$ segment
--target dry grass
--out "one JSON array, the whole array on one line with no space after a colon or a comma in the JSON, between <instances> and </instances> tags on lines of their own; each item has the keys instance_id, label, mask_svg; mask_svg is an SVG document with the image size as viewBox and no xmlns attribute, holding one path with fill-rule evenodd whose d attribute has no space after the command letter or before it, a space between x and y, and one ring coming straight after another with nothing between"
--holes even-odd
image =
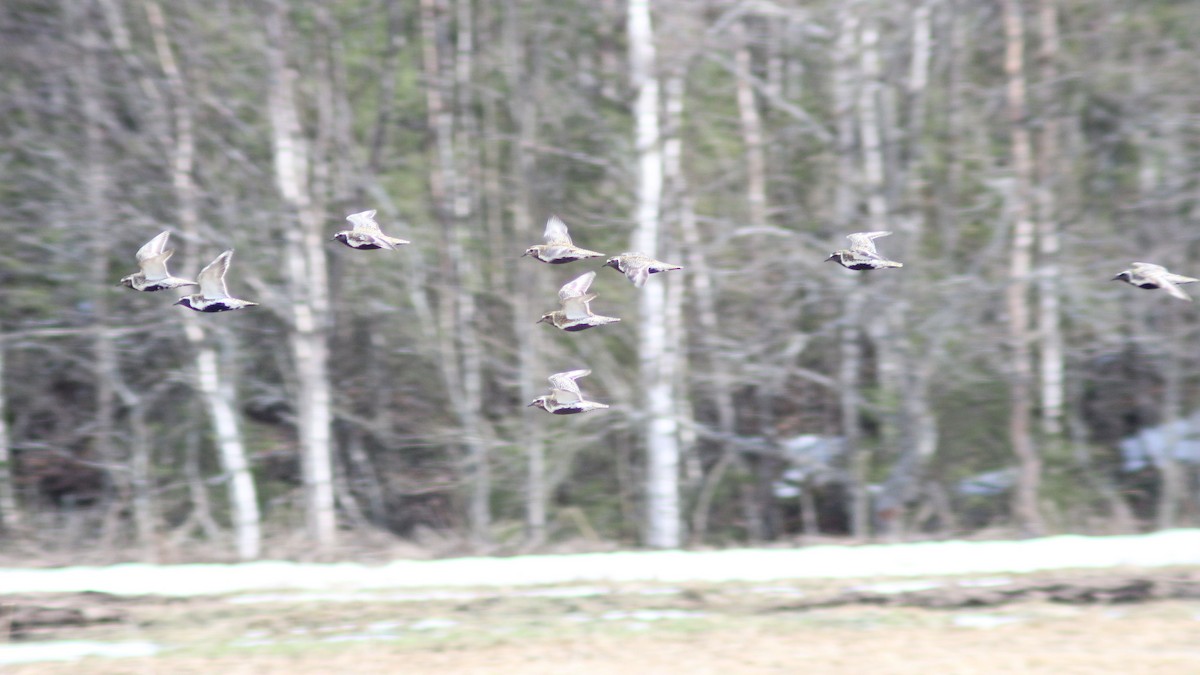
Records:
<instances>
[{"instance_id":1,"label":"dry grass","mask_svg":"<svg viewBox=\"0 0 1200 675\"><path fill-rule=\"evenodd\" d=\"M173 673L224 673L310 675L336 672L493 674L714 673L925 674L929 673L1178 674L1200 672L1200 601L1176 600L1117 606L1073 606L1031 602L975 611L857 606L801 611L780 611L787 601L746 585L687 588L675 593L639 594L627 591L580 598L523 597L511 594L464 600L405 602L235 604L215 598L165 602L151 598L125 605L131 619L123 624L40 637L51 639L150 640L173 648L153 658L7 666L3 672L23 675ZM339 634L366 634L381 621L396 627L396 637L362 642L329 642L324 639ZM682 619L641 618L630 613L649 608L693 613ZM1013 621L990 628L964 627L958 623L964 615ZM414 623L433 616L455 622L444 629L415 630ZM246 645L247 635L264 639L268 644Z\"/></svg>"}]
</instances>

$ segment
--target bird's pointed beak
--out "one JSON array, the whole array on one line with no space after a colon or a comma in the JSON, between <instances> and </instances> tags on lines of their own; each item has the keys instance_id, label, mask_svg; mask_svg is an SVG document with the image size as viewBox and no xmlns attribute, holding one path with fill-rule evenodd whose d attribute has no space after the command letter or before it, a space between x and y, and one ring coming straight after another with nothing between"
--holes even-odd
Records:
<instances>
[{"instance_id":1,"label":"bird's pointed beak","mask_svg":"<svg viewBox=\"0 0 1200 675\"><path fill-rule=\"evenodd\" d=\"M826 262L835 260L837 258L836 254L832 254L824 260Z\"/></svg>"},{"instance_id":2,"label":"bird's pointed beak","mask_svg":"<svg viewBox=\"0 0 1200 675\"><path fill-rule=\"evenodd\" d=\"M184 301L182 298L178 300L175 302L171 304L175 305L182 305Z\"/></svg>"},{"instance_id":3,"label":"bird's pointed beak","mask_svg":"<svg viewBox=\"0 0 1200 675\"><path fill-rule=\"evenodd\" d=\"M533 407L536 405L536 401L528 404L526 407Z\"/></svg>"}]
</instances>

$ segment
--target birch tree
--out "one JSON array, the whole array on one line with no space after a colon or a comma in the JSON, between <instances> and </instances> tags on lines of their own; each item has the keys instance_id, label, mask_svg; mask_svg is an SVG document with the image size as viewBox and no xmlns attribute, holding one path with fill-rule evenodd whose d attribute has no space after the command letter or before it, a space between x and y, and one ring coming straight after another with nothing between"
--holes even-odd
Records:
<instances>
[{"instance_id":1,"label":"birch tree","mask_svg":"<svg viewBox=\"0 0 1200 675\"><path fill-rule=\"evenodd\" d=\"M286 2L272 1L265 18L267 32L266 51L270 79L267 104L271 127L275 186L287 209L284 227L284 267L288 281L291 322L289 337L297 386L296 419L301 449L305 491L305 513L308 532L320 549L330 549L335 543L337 522L334 503L331 426L332 418L326 330L328 319L328 288L321 212L314 202L309 186L310 155L300 126L295 87L298 72L288 63L286 47L289 43Z\"/></svg>"},{"instance_id":2,"label":"birch tree","mask_svg":"<svg viewBox=\"0 0 1200 675\"><path fill-rule=\"evenodd\" d=\"M533 216L531 186L533 162L529 149L535 142L537 115L531 75L524 65L527 61L522 27L529 25L516 0L505 0L503 17L504 67L507 83L511 91L529 92L530 95L509 97L510 114L516 126L516 137L509 154L513 234L523 240L536 241L541 229ZM531 265L518 265L514 270L512 284L514 334L518 342L518 369L520 401L530 401L537 393L536 385L545 375L539 371L540 332L529 318L535 310L524 289L533 287L535 268ZM547 510L545 445L541 429L534 416L526 414L522 419L522 433L527 465L525 483L525 521L527 546L541 545L546 538Z\"/></svg>"},{"instance_id":3,"label":"birch tree","mask_svg":"<svg viewBox=\"0 0 1200 675\"><path fill-rule=\"evenodd\" d=\"M0 338L0 526L5 534L11 536L20 530L22 521L13 480L11 442L7 420L7 390L4 383L6 343Z\"/></svg>"},{"instance_id":4,"label":"birch tree","mask_svg":"<svg viewBox=\"0 0 1200 675\"><path fill-rule=\"evenodd\" d=\"M217 350L212 341L214 331L206 327L194 312L179 312L182 328L193 355L195 384L207 410L222 469L228 479L228 496L236 551L239 558L245 560L257 559L261 552L261 522L256 488L251 472L236 404L236 390L229 378L222 376ZM196 153L192 101L171 41L161 6L155 0L145 0L144 7L152 33L156 55L166 83L174 137L166 140L171 151L170 168L176 211L183 240L190 243L201 241L197 187L193 176ZM185 269L198 269L202 262L189 245L181 257L180 264ZM207 497L192 506L200 509ZM204 485L198 484L193 487L203 491Z\"/></svg>"},{"instance_id":5,"label":"birch tree","mask_svg":"<svg viewBox=\"0 0 1200 675\"><path fill-rule=\"evenodd\" d=\"M1003 13L1006 49L1004 62L1007 81L1007 116L1010 127L1011 163L1013 186L1010 197L1010 217L1012 231L1006 302L1010 359L1010 406L1009 429L1010 442L1017 461L1017 477L1013 498L1014 520L1025 533L1036 535L1044 531L1039 501L1042 462L1032 436L1032 367L1029 294L1035 229L1031 213L1032 152L1028 120L1024 66L1024 27L1020 0L1003 0Z\"/></svg>"},{"instance_id":6,"label":"birch tree","mask_svg":"<svg viewBox=\"0 0 1200 675\"><path fill-rule=\"evenodd\" d=\"M639 292L639 320L638 333L639 374L643 390L644 435L647 458L645 543L655 548L676 548L682 543L679 486L679 452L672 379L669 375L674 370L664 324L665 288L654 279ZM658 248L660 208L663 185L659 122L659 84L649 0L629 0L627 18L631 84L635 93L632 111L635 122L635 149L637 156L637 189L635 221L632 249L654 257Z\"/></svg>"},{"instance_id":7,"label":"birch tree","mask_svg":"<svg viewBox=\"0 0 1200 675\"><path fill-rule=\"evenodd\" d=\"M847 459L850 486L847 504L852 533L857 537L867 537L870 532L870 512L867 471L870 457L861 442L861 328L863 293L856 277L848 278L843 276L839 285L843 295L838 327L839 358L837 375L840 423L844 454ZM861 181L854 159L856 112L863 99L855 97L856 87L859 21L856 9L847 5L838 10L838 31L834 47L833 97L836 114L836 180L833 210L839 231L854 231L858 197L856 187Z\"/></svg>"},{"instance_id":8,"label":"birch tree","mask_svg":"<svg viewBox=\"0 0 1200 675\"><path fill-rule=\"evenodd\" d=\"M1064 347L1061 325L1059 251L1059 234L1057 194L1063 183L1060 179L1060 145L1059 140L1061 121L1058 65L1059 55L1058 14L1055 0L1038 0L1038 23L1041 46L1039 55L1041 84L1042 122L1038 152L1036 207L1039 267L1038 282L1038 309L1039 367L1041 430L1047 440L1059 440L1063 437L1064 377Z\"/></svg>"}]
</instances>

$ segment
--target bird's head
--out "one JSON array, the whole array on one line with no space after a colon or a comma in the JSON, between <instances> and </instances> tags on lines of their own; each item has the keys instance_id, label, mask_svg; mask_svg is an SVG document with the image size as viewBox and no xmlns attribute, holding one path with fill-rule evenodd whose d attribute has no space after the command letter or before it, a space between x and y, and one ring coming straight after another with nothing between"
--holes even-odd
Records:
<instances>
[{"instance_id":1,"label":"bird's head","mask_svg":"<svg viewBox=\"0 0 1200 675\"><path fill-rule=\"evenodd\" d=\"M1131 280L1131 275L1129 271L1123 271L1114 276L1111 280L1118 280L1127 281L1127 282Z\"/></svg>"},{"instance_id":2,"label":"bird's head","mask_svg":"<svg viewBox=\"0 0 1200 675\"><path fill-rule=\"evenodd\" d=\"M120 279L117 285L120 286L124 286L129 288L133 288L133 281L135 275L130 275Z\"/></svg>"},{"instance_id":3,"label":"bird's head","mask_svg":"<svg viewBox=\"0 0 1200 675\"><path fill-rule=\"evenodd\" d=\"M621 267L621 261L619 256L615 256L606 260L602 267L611 267L619 271L620 271Z\"/></svg>"},{"instance_id":4,"label":"bird's head","mask_svg":"<svg viewBox=\"0 0 1200 675\"><path fill-rule=\"evenodd\" d=\"M554 312L552 312L543 314L535 324L546 323L552 323L554 316Z\"/></svg>"},{"instance_id":5,"label":"bird's head","mask_svg":"<svg viewBox=\"0 0 1200 675\"><path fill-rule=\"evenodd\" d=\"M529 256L539 260L541 259L540 255L540 251L538 246L531 246L523 253L521 257Z\"/></svg>"},{"instance_id":6,"label":"bird's head","mask_svg":"<svg viewBox=\"0 0 1200 675\"><path fill-rule=\"evenodd\" d=\"M194 309L191 300L191 296L184 296L172 304L175 305L181 305L190 309Z\"/></svg>"},{"instance_id":7,"label":"bird's head","mask_svg":"<svg viewBox=\"0 0 1200 675\"><path fill-rule=\"evenodd\" d=\"M546 411L546 404L548 396L544 395L536 398L530 403L526 407L535 407Z\"/></svg>"},{"instance_id":8,"label":"bird's head","mask_svg":"<svg viewBox=\"0 0 1200 675\"><path fill-rule=\"evenodd\" d=\"M347 243L348 233L344 231L334 234L331 240L339 241L343 243Z\"/></svg>"}]
</instances>

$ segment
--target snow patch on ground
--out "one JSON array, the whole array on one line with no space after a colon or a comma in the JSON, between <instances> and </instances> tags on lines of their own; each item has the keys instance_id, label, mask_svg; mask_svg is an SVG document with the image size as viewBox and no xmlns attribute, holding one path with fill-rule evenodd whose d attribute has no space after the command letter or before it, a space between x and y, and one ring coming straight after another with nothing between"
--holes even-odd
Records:
<instances>
[{"instance_id":1,"label":"snow patch on ground","mask_svg":"<svg viewBox=\"0 0 1200 675\"><path fill-rule=\"evenodd\" d=\"M420 561L398 560L378 567L352 563L319 564L270 561L228 565L220 564L165 565L125 564L103 567L72 567L48 569L0 568L0 593L63 592L95 591L120 595L158 594L172 596L231 594L269 590L349 593L361 590L524 586L562 584L729 582L765 582L794 579L919 577L970 574L1024 573L1043 570L1200 565L1200 528L1139 535L1098 537L1068 535L1016 541L955 541L853 546L819 546L791 549L741 549L714 551L654 551L511 557L483 557Z\"/></svg>"},{"instance_id":2,"label":"snow patch on ground","mask_svg":"<svg viewBox=\"0 0 1200 675\"><path fill-rule=\"evenodd\" d=\"M5 644L0 651L0 665L4 665L53 661L69 662L89 657L123 658L152 656L160 652L160 647L150 642L137 641L115 642L81 641L52 641L21 644Z\"/></svg>"}]
</instances>

